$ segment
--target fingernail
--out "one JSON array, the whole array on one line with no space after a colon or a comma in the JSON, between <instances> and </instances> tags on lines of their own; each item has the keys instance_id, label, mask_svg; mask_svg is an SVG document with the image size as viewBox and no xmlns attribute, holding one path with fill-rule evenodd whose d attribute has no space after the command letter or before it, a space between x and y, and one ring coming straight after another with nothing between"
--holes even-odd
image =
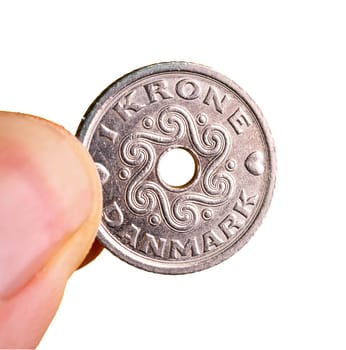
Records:
<instances>
[{"instance_id":1,"label":"fingernail","mask_svg":"<svg viewBox=\"0 0 346 350\"><path fill-rule=\"evenodd\" d=\"M97 177L89 156L76 139L62 128L44 120L12 113L0 112L0 298L7 298L14 294L29 282L45 265L61 244L72 235L89 215L93 208L94 188L93 183Z\"/></svg>"}]
</instances>

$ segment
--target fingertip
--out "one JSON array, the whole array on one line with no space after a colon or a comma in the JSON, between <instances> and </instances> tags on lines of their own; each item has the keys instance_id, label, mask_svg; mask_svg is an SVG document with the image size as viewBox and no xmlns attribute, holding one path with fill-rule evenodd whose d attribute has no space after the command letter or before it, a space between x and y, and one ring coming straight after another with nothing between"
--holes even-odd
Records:
<instances>
[{"instance_id":1,"label":"fingertip","mask_svg":"<svg viewBox=\"0 0 346 350\"><path fill-rule=\"evenodd\" d=\"M90 156L77 139L60 126L40 118L16 113L0 112L0 211L0 274L2 278L0 285L0 332L1 346L7 346L6 339L14 346L25 347L35 339L40 339L59 304L67 279L82 262L94 241L101 215L102 199L101 185L93 162ZM33 329L27 325L34 315L41 321ZM23 327L23 333L18 337L17 330ZM36 304L31 302L34 297Z\"/></svg>"}]
</instances>

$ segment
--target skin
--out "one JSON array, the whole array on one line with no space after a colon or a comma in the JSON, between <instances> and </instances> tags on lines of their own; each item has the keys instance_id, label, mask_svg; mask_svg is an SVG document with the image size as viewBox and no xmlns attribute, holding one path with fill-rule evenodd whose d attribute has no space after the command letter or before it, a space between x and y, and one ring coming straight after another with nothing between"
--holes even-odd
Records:
<instances>
[{"instance_id":1,"label":"skin","mask_svg":"<svg viewBox=\"0 0 346 350\"><path fill-rule=\"evenodd\" d=\"M102 201L102 193L99 178L91 158L76 138L60 126L43 119L18 113L0 112L0 348L20 348L31 349L37 346L59 307L67 280L76 269L92 261L100 252L102 248L99 244L94 242L101 215Z\"/></svg>"}]
</instances>

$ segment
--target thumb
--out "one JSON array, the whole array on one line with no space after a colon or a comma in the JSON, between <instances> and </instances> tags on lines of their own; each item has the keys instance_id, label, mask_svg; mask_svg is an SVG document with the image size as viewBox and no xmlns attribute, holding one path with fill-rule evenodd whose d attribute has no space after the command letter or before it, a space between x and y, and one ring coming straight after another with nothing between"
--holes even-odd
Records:
<instances>
[{"instance_id":1,"label":"thumb","mask_svg":"<svg viewBox=\"0 0 346 350\"><path fill-rule=\"evenodd\" d=\"M101 214L101 189L97 173L90 157L76 138L59 126L42 119L16 113L0 112L0 348L33 348L37 345L59 306L67 279L80 264L90 248L95 237Z\"/></svg>"}]
</instances>

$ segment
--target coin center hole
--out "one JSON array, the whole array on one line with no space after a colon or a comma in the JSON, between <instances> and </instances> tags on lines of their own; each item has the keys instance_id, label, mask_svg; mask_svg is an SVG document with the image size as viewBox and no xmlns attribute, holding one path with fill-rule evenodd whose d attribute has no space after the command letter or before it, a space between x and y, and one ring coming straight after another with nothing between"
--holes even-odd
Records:
<instances>
[{"instance_id":1,"label":"coin center hole","mask_svg":"<svg viewBox=\"0 0 346 350\"><path fill-rule=\"evenodd\" d=\"M197 171L197 165L195 157L193 156L191 152L183 148L175 148L169 150L161 156L158 165L158 173L160 178L166 185L177 188L182 188L189 185L194 179L196 175Z\"/></svg>"}]
</instances>

